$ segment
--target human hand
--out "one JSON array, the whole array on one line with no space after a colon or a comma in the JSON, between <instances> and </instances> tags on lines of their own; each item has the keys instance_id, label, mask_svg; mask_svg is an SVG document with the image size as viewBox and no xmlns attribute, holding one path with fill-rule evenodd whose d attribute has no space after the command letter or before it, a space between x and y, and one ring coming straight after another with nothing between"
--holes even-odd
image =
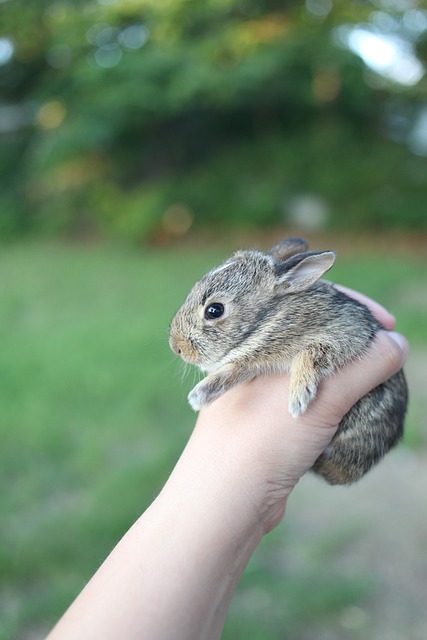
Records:
<instances>
[{"instance_id":1,"label":"human hand","mask_svg":"<svg viewBox=\"0 0 427 640\"><path fill-rule=\"evenodd\" d=\"M391 332L395 324L394 318L380 305L359 293L343 287L336 287L367 305L388 331L379 332L364 360L355 361L321 383L315 400L304 414L296 419L288 415L287 402L289 377L285 375L262 377L236 387L208 406L202 409L197 427L215 429L218 436L224 439L223 464L228 460L235 465L240 478L244 477L246 490L244 497L252 504L266 531L276 526L283 516L287 497L298 481L312 466L331 440L342 418L357 401L374 387L388 379L402 367L407 353L407 342L402 336Z\"/></svg>"}]
</instances>

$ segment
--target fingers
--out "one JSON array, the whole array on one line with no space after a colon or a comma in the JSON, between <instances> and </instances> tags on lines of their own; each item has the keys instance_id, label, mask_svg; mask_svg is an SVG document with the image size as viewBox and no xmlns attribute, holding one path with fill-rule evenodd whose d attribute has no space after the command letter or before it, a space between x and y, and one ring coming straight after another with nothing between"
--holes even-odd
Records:
<instances>
[{"instance_id":1,"label":"fingers","mask_svg":"<svg viewBox=\"0 0 427 640\"><path fill-rule=\"evenodd\" d=\"M375 301L361 293L352 289L339 285L334 284L335 288L358 301L367 306L379 322L388 330L392 330L396 323L394 316L387 311L384 307Z\"/></svg>"},{"instance_id":2,"label":"fingers","mask_svg":"<svg viewBox=\"0 0 427 640\"><path fill-rule=\"evenodd\" d=\"M380 331L376 336L370 349L362 358L355 360L341 370L337 374L326 380L321 391L322 398L325 403L330 403L331 408L335 407L339 419L343 415L363 396L377 386L387 380L402 368L407 357L408 349L408 343L402 335L392 332Z\"/></svg>"}]
</instances>

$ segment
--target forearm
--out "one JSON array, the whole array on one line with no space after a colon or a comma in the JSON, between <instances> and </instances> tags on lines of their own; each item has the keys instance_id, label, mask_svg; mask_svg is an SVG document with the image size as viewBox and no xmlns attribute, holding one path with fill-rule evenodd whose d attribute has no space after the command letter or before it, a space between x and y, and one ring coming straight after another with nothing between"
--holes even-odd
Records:
<instances>
[{"instance_id":1,"label":"forearm","mask_svg":"<svg viewBox=\"0 0 427 640\"><path fill-rule=\"evenodd\" d=\"M52 633L50 640L74 638L131 639L135 638L199 640L219 638L229 603L239 578L264 531L249 498L248 479L242 471L241 452L233 448L238 444L228 437L224 443L207 423L197 427L173 473L159 496L121 541Z\"/></svg>"}]
</instances>

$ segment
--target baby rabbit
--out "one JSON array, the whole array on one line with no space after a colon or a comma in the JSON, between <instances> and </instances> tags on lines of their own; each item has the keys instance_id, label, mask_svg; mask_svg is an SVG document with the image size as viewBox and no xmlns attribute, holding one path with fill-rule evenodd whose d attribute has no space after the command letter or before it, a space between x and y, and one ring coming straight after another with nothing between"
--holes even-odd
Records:
<instances>
[{"instance_id":1,"label":"baby rabbit","mask_svg":"<svg viewBox=\"0 0 427 640\"><path fill-rule=\"evenodd\" d=\"M207 273L193 288L171 322L169 340L172 350L187 362L195 365L208 374L189 394L189 402L195 411L208 404L239 383L259 375L289 371L289 413L296 418L304 413L315 396L320 381L356 357L361 357L368 349L375 335L382 327L367 307L338 290L330 283L319 279L333 264L336 255L331 251L315 252L307 251L307 243L299 238L289 238L275 246L267 253L256 251L239 251L220 266ZM407 387L402 369L386 382L377 387L357 402L344 417L332 442L314 464L313 470L321 475L331 484L346 484L358 480L401 438L407 403Z\"/></svg>"}]
</instances>

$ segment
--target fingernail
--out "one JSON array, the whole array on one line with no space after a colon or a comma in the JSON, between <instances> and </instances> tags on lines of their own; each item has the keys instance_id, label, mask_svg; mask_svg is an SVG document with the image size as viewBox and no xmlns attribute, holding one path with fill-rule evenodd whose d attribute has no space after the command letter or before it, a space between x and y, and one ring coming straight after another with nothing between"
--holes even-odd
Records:
<instances>
[{"instance_id":1,"label":"fingernail","mask_svg":"<svg viewBox=\"0 0 427 640\"><path fill-rule=\"evenodd\" d=\"M388 332L388 334L399 346L406 354L407 350L408 352L409 346L408 342L404 336L399 333L395 332Z\"/></svg>"}]
</instances>

